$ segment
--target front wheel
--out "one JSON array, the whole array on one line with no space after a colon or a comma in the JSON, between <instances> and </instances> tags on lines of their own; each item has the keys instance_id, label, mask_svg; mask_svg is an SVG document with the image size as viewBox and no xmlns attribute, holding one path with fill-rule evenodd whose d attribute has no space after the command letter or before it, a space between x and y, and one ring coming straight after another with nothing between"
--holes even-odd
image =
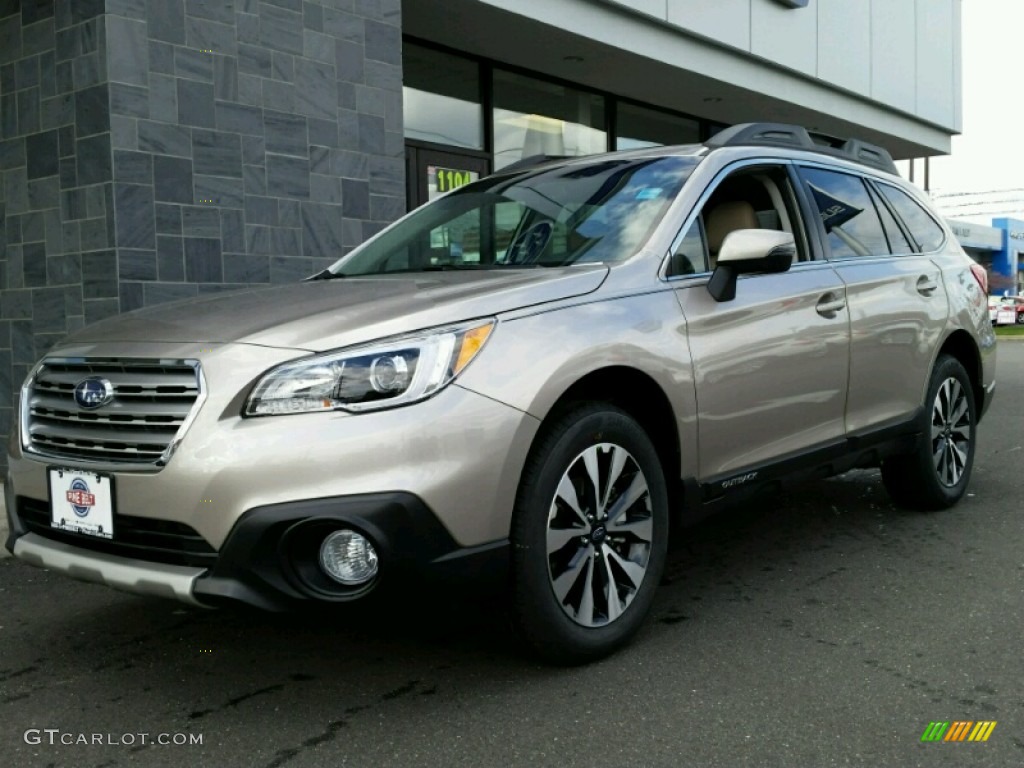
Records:
<instances>
[{"instance_id":1,"label":"front wheel","mask_svg":"<svg viewBox=\"0 0 1024 768\"><path fill-rule=\"evenodd\" d=\"M911 454L888 458L882 464L882 478L890 497L901 506L915 509L934 510L947 508L958 502L965 492L970 478L975 448L976 418L974 391L969 376L961 363L951 356L941 355L932 373L925 404L927 423L917 448Z\"/></svg>"},{"instance_id":2,"label":"front wheel","mask_svg":"<svg viewBox=\"0 0 1024 768\"><path fill-rule=\"evenodd\" d=\"M628 641L636 633L648 613L664 567L668 532L668 499L663 470L656 451L644 430L627 413L606 404L588 404L576 408L545 428L525 468L518 494L512 529L514 617L523 638L542 658L559 663L583 663L602 657Z\"/></svg>"}]
</instances>

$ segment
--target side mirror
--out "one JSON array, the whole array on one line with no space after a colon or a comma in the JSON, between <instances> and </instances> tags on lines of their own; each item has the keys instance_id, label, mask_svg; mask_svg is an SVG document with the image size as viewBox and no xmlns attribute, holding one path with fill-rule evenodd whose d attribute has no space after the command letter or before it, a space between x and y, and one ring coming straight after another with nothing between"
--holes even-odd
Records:
<instances>
[{"instance_id":1,"label":"side mirror","mask_svg":"<svg viewBox=\"0 0 1024 768\"><path fill-rule=\"evenodd\" d=\"M719 252L716 267L707 286L710 294L717 302L732 301L735 297L737 278L740 274L765 273L779 273L787 271L791 265L796 252L794 237L790 234L774 230L754 229L735 230L726 237Z\"/></svg>"}]
</instances>

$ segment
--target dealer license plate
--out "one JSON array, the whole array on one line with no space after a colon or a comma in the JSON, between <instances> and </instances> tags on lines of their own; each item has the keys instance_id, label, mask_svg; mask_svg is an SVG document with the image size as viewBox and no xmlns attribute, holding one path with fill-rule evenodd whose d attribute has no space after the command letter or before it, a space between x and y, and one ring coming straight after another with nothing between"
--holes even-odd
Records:
<instances>
[{"instance_id":1,"label":"dealer license plate","mask_svg":"<svg viewBox=\"0 0 1024 768\"><path fill-rule=\"evenodd\" d=\"M49 486L51 506L51 528L109 539L113 538L113 500L111 477L92 472L63 468L50 468L49 473Z\"/></svg>"},{"instance_id":2,"label":"dealer license plate","mask_svg":"<svg viewBox=\"0 0 1024 768\"><path fill-rule=\"evenodd\" d=\"M1016 310L1011 308L1012 309L1000 309L997 313L997 324L1003 325L1004 324L1016 324Z\"/></svg>"}]
</instances>

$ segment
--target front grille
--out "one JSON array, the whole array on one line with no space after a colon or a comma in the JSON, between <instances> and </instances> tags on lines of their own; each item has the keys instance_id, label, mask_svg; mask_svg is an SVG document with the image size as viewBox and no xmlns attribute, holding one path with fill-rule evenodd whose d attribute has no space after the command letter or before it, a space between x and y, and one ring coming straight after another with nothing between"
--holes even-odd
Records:
<instances>
[{"instance_id":1,"label":"front grille","mask_svg":"<svg viewBox=\"0 0 1024 768\"><path fill-rule=\"evenodd\" d=\"M34 376L27 394L26 433L29 450L55 457L103 462L147 464L165 459L169 448L182 431L200 395L200 370L197 362L184 360L68 359L49 358L45 360ZM82 409L75 400L75 387L87 378L106 379L112 387L113 401L96 409Z\"/></svg>"},{"instance_id":2,"label":"front grille","mask_svg":"<svg viewBox=\"0 0 1024 768\"><path fill-rule=\"evenodd\" d=\"M86 549L153 562L198 567L211 567L216 560L217 554L210 544L188 525L177 522L115 514L113 520L114 538L110 540L61 530L51 527L51 514L47 502L18 496L17 503L17 514L24 528L43 537Z\"/></svg>"}]
</instances>

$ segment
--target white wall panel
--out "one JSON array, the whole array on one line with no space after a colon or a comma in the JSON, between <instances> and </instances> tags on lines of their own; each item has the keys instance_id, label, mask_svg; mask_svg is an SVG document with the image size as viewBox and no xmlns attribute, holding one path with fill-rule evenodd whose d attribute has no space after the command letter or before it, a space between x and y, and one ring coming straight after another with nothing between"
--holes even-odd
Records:
<instances>
[{"instance_id":1,"label":"white wall panel","mask_svg":"<svg viewBox=\"0 0 1024 768\"><path fill-rule=\"evenodd\" d=\"M962 65L962 0L954 0L952 9L953 15L953 74L954 78L953 95L954 114L953 119L953 127L958 132L963 132L963 123L962 104L963 98Z\"/></svg>"},{"instance_id":2,"label":"white wall panel","mask_svg":"<svg viewBox=\"0 0 1024 768\"><path fill-rule=\"evenodd\" d=\"M761 3L765 0L668 0L668 21L695 33L746 51L750 51L751 41L751 2Z\"/></svg>"},{"instance_id":3,"label":"white wall panel","mask_svg":"<svg viewBox=\"0 0 1024 768\"><path fill-rule=\"evenodd\" d=\"M958 68L961 0L812 0L805 9L788 9L776 0L415 0L402 19L409 34L612 93L726 123L762 119L798 122L840 135L858 135L890 145L902 157L949 151L949 136L960 129Z\"/></svg>"},{"instance_id":4,"label":"white wall panel","mask_svg":"<svg viewBox=\"0 0 1024 768\"><path fill-rule=\"evenodd\" d=\"M751 52L784 66L814 76L817 68L817 14L821 2L812 2L804 9L789 9L778 3L754 0L751 11Z\"/></svg>"},{"instance_id":5,"label":"white wall panel","mask_svg":"<svg viewBox=\"0 0 1024 768\"><path fill-rule=\"evenodd\" d=\"M871 98L913 114L916 108L916 49L915 0L871 0Z\"/></svg>"},{"instance_id":6,"label":"white wall panel","mask_svg":"<svg viewBox=\"0 0 1024 768\"><path fill-rule=\"evenodd\" d=\"M954 71L953 4L957 0L916 0L917 56L917 105L916 114L921 118L945 125L955 123L954 97Z\"/></svg>"},{"instance_id":7,"label":"white wall panel","mask_svg":"<svg viewBox=\"0 0 1024 768\"><path fill-rule=\"evenodd\" d=\"M869 97L871 90L871 31L870 0L861 0L854 2L817 2L818 19L817 77Z\"/></svg>"}]
</instances>

